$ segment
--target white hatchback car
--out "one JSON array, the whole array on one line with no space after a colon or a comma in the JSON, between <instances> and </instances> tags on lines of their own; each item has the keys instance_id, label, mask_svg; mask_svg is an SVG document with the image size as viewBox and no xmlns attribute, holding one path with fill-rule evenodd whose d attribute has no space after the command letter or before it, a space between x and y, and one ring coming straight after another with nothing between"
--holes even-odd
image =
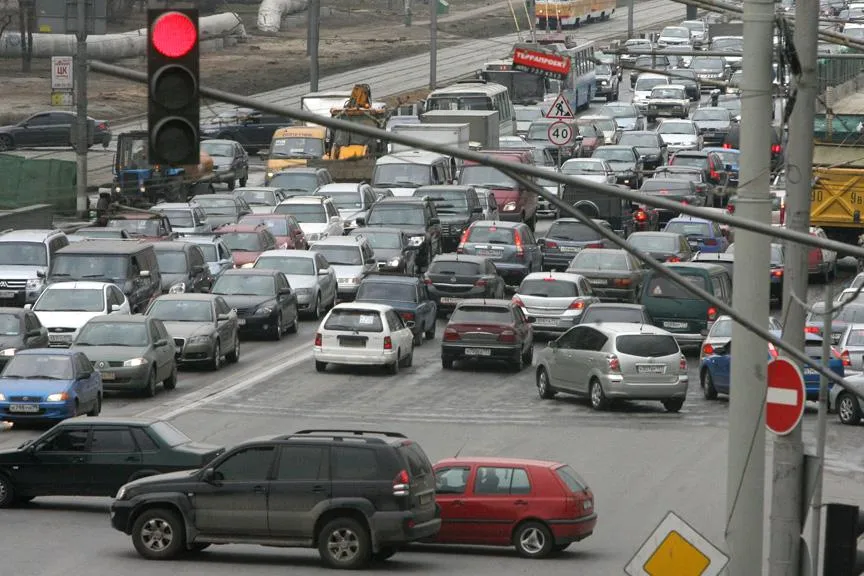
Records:
<instances>
[{"instance_id":1,"label":"white hatchback car","mask_svg":"<svg viewBox=\"0 0 864 576\"><path fill-rule=\"evenodd\" d=\"M313 355L317 372L324 372L328 364L359 366L377 365L386 367L391 374L397 374L400 367L410 367L413 362L413 321L404 322L393 308L387 305L367 303L343 303L336 306L326 316L316 332L313 350Z\"/></svg>"},{"instance_id":2,"label":"white hatchback car","mask_svg":"<svg viewBox=\"0 0 864 576\"><path fill-rule=\"evenodd\" d=\"M70 346L80 328L94 317L113 313L130 314L129 302L123 293L112 283L82 281L80 282L62 282L48 285L32 307L33 311L49 332L49 345L53 347L66 347Z\"/></svg>"}]
</instances>

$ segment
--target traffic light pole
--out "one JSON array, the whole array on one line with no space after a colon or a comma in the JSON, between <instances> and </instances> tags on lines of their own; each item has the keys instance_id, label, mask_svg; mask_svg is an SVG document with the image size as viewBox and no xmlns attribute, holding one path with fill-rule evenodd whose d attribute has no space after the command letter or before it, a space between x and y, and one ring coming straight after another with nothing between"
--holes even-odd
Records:
<instances>
[{"instance_id":1,"label":"traffic light pole","mask_svg":"<svg viewBox=\"0 0 864 576\"><path fill-rule=\"evenodd\" d=\"M74 71L76 110L76 140L75 144L77 173L76 178L76 210L79 217L86 218L88 214L87 177L88 170L87 157L89 146L87 103L87 74L88 70L87 59L87 0L77 0L76 36L77 40Z\"/></svg>"},{"instance_id":2,"label":"traffic light pole","mask_svg":"<svg viewBox=\"0 0 864 576\"><path fill-rule=\"evenodd\" d=\"M317 92L319 88L319 43L320 21L320 0L310 0L308 11L308 24L309 28L308 33L308 43L307 50L310 60L310 92Z\"/></svg>"},{"instance_id":3,"label":"traffic light pole","mask_svg":"<svg viewBox=\"0 0 864 576\"><path fill-rule=\"evenodd\" d=\"M765 428L764 409L767 391L767 357L764 340L737 322L733 326L731 375L732 387L729 405L729 434L726 496L727 506L725 536L729 557L728 576L752 576L761 572L763 552L765 457ZM774 0L744 0L744 70L742 86L741 159L740 181L735 216L756 222L770 224L769 178L770 174L772 75ZM739 228L735 231L735 252L747 256L735 259L733 279L733 309L759 326L768 326L770 238Z\"/></svg>"},{"instance_id":4,"label":"traffic light pole","mask_svg":"<svg viewBox=\"0 0 864 576\"><path fill-rule=\"evenodd\" d=\"M817 427L817 452L816 456L818 468L813 488L813 493L810 503L811 534L810 539L810 576L817 576L819 572L819 567L822 503L823 476L825 448L825 439L827 426L828 394L830 383L823 375L820 379L819 401ZM823 365L828 366L831 358L831 340L823 337L822 354ZM825 316L824 329L824 334L832 334L833 314ZM833 286L829 284L826 288L825 295L825 302L833 302L834 296ZM802 562L802 572L807 573L804 567ZM802 561L807 559L802 554Z\"/></svg>"},{"instance_id":5,"label":"traffic light pole","mask_svg":"<svg viewBox=\"0 0 864 576\"><path fill-rule=\"evenodd\" d=\"M437 19L439 2L436 0L429 0L430 12L430 65L429 86L430 90L435 90L437 82L437 30L438 24Z\"/></svg>"},{"instance_id":6,"label":"traffic light pole","mask_svg":"<svg viewBox=\"0 0 864 576\"><path fill-rule=\"evenodd\" d=\"M627 38L630 39L634 37L634 6L635 0L628 0L627 5L628 9L627 22Z\"/></svg>"},{"instance_id":7,"label":"traffic light pole","mask_svg":"<svg viewBox=\"0 0 864 576\"><path fill-rule=\"evenodd\" d=\"M795 82L797 95L789 124L787 170L786 222L787 229L808 234L810 223L810 199L812 175L813 129L817 91L816 59L817 55L819 2L797 2L794 42L802 70ZM776 437L773 444L774 457L770 523L769 576L793 576L798 574L801 560L800 542L806 515L803 443L800 423L789 435ZM798 243L787 243L785 249L784 290L783 309L787 311L783 331L783 340L793 346L803 349L805 344L804 319L806 312L798 301L806 301L808 278L808 248ZM818 538L810 544L810 554L818 554Z\"/></svg>"}]
</instances>

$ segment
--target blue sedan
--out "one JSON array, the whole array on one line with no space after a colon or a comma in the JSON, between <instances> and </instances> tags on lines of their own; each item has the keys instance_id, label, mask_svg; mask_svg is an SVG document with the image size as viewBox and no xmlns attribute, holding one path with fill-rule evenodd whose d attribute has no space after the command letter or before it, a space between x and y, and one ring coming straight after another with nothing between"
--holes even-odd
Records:
<instances>
[{"instance_id":1,"label":"blue sedan","mask_svg":"<svg viewBox=\"0 0 864 576\"><path fill-rule=\"evenodd\" d=\"M728 395L730 391L731 379L731 341L715 346L707 344L703 347L700 365L700 382L705 398L710 400L716 398L718 393ZM807 400L818 400L820 381L819 373L809 367L804 367L803 371ZM811 359L821 363L821 354L822 338L814 334L806 334L805 349ZM835 354L829 362L829 368L840 376L844 376L844 364L841 358ZM778 355L777 350L769 343L768 357L769 361L775 359ZM776 330L771 330L772 335L780 337L782 332Z\"/></svg>"},{"instance_id":2,"label":"blue sedan","mask_svg":"<svg viewBox=\"0 0 864 576\"><path fill-rule=\"evenodd\" d=\"M31 349L20 351L8 362L0 375L0 420L15 422L30 422L43 421L54 422L84 414L95 416L101 412L103 390L101 374L93 369L87 357L79 351L55 349Z\"/></svg>"},{"instance_id":3,"label":"blue sedan","mask_svg":"<svg viewBox=\"0 0 864 576\"><path fill-rule=\"evenodd\" d=\"M680 234L685 236L693 252L714 253L725 252L729 245L729 241L718 223L706 219L688 216L679 216L668 221L663 231Z\"/></svg>"}]
</instances>

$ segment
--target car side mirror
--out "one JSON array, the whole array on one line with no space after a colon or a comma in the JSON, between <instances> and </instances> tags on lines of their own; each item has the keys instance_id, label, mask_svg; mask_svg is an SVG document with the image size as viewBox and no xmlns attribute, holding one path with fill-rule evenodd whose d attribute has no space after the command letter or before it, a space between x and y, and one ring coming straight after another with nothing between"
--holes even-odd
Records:
<instances>
[{"instance_id":1,"label":"car side mirror","mask_svg":"<svg viewBox=\"0 0 864 576\"><path fill-rule=\"evenodd\" d=\"M42 331L39 329L35 329L28 331L25 335L25 337L30 338L39 337L42 335Z\"/></svg>"},{"instance_id":2,"label":"car side mirror","mask_svg":"<svg viewBox=\"0 0 864 576\"><path fill-rule=\"evenodd\" d=\"M483 209L479 207L476 207L472 209L471 213L474 214L481 214L483 213Z\"/></svg>"},{"instance_id":3,"label":"car side mirror","mask_svg":"<svg viewBox=\"0 0 864 576\"><path fill-rule=\"evenodd\" d=\"M406 321L405 324L407 328L412 329L415 327L415 322L413 321Z\"/></svg>"},{"instance_id":4,"label":"car side mirror","mask_svg":"<svg viewBox=\"0 0 864 576\"><path fill-rule=\"evenodd\" d=\"M120 310L121 308L121 306L116 304L112 304L111 307L111 312L116 312Z\"/></svg>"},{"instance_id":5,"label":"car side mirror","mask_svg":"<svg viewBox=\"0 0 864 576\"><path fill-rule=\"evenodd\" d=\"M365 226L366 223L365 218L366 217L357 217L355 220L356 224L359 226Z\"/></svg>"},{"instance_id":6,"label":"car side mirror","mask_svg":"<svg viewBox=\"0 0 864 576\"><path fill-rule=\"evenodd\" d=\"M24 309L27 310L31 310L32 308L32 304L28 303L24 305Z\"/></svg>"},{"instance_id":7,"label":"car side mirror","mask_svg":"<svg viewBox=\"0 0 864 576\"><path fill-rule=\"evenodd\" d=\"M226 321L230 319L230 314L218 314L217 317L217 321Z\"/></svg>"},{"instance_id":8,"label":"car side mirror","mask_svg":"<svg viewBox=\"0 0 864 576\"><path fill-rule=\"evenodd\" d=\"M733 170L733 166L731 164L727 164L726 163L725 168L727 171L731 171Z\"/></svg>"},{"instance_id":9,"label":"car side mirror","mask_svg":"<svg viewBox=\"0 0 864 576\"><path fill-rule=\"evenodd\" d=\"M290 295L292 292L293 291L289 288L283 288L279 290L279 295Z\"/></svg>"},{"instance_id":10,"label":"car side mirror","mask_svg":"<svg viewBox=\"0 0 864 576\"><path fill-rule=\"evenodd\" d=\"M263 160L267 160L269 157L269 151L267 150L262 150L258 152L258 157Z\"/></svg>"},{"instance_id":11,"label":"car side mirror","mask_svg":"<svg viewBox=\"0 0 864 576\"><path fill-rule=\"evenodd\" d=\"M45 278L46 276L46 271L44 270L37 270L36 275L40 278Z\"/></svg>"},{"instance_id":12,"label":"car side mirror","mask_svg":"<svg viewBox=\"0 0 864 576\"><path fill-rule=\"evenodd\" d=\"M192 272L196 274L202 273L205 269L206 268L202 265L196 265L192 267Z\"/></svg>"},{"instance_id":13,"label":"car side mirror","mask_svg":"<svg viewBox=\"0 0 864 576\"><path fill-rule=\"evenodd\" d=\"M559 344L557 340L553 340L548 343L548 347L550 348L557 349L559 346Z\"/></svg>"},{"instance_id":14,"label":"car side mirror","mask_svg":"<svg viewBox=\"0 0 864 576\"><path fill-rule=\"evenodd\" d=\"M203 472L200 478L201 481L207 483L216 485L218 482L216 475L215 469L211 468L206 468Z\"/></svg>"},{"instance_id":15,"label":"car side mirror","mask_svg":"<svg viewBox=\"0 0 864 576\"><path fill-rule=\"evenodd\" d=\"M159 339L161 340L157 340L154 344L154 347L158 347L156 348L167 346L169 342L165 339Z\"/></svg>"},{"instance_id":16,"label":"car side mirror","mask_svg":"<svg viewBox=\"0 0 864 576\"><path fill-rule=\"evenodd\" d=\"M431 218L429 222L430 225L439 225L440 223L440 219L438 218Z\"/></svg>"},{"instance_id":17,"label":"car side mirror","mask_svg":"<svg viewBox=\"0 0 864 576\"><path fill-rule=\"evenodd\" d=\"M320 268L318 271L318 275L320 276L324 276L329 275L330 269L328 268Z\"/></svg>"},{"instance_id":18,"label":"car side mirror","mask_svg":"<svg viewBox=\"0 0 864 576\"><path fill-rule=\"evenodd\" d=\"M532 317L528 317L527 316L526 321L528 324L532 324L535 323L536 319L537 318Z\"/></svg>"},{"instance_id":19,"label":"car side mirror","mask_svg":"<svg viewBox=\"0 0 864 576\"><path fill-rule=\"evenodd\" d=\"M368 264L373 265L377 263L377 260L373 257L369 258L368 257L365 261L365 264Z\"/></svg>"},{"instance_id":20,"label":"car side mirror","mask_svg":"<svg viewBox=\"0 0 864 576\"><path fill-rule=\"evenodd\" d=\"M149 278L151 274L149 270L143 270L139 272L139 277L144 278Z\"/></svg>"}]
</instances>

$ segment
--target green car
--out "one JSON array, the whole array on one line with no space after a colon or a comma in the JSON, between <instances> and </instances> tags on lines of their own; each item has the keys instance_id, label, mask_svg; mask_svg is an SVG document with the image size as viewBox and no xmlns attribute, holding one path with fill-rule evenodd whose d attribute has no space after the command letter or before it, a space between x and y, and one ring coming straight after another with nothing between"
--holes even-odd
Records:
<instances>
[{"instance_id":1,"label":"green car","mask_svg":"<svg viewBox=\"0 0 864 576\"><path fill-rule=\"evenodd\" d=\"M175 358L175 344L162 322L148 316L111 314L92 318L80 330L71 348L84 353L94 368L101 373L104 390L139 392L150 398L155 395L157 386L161 381L165 390L175 389L177 380L177 366Z\"/></svg>"}]
</instances>

